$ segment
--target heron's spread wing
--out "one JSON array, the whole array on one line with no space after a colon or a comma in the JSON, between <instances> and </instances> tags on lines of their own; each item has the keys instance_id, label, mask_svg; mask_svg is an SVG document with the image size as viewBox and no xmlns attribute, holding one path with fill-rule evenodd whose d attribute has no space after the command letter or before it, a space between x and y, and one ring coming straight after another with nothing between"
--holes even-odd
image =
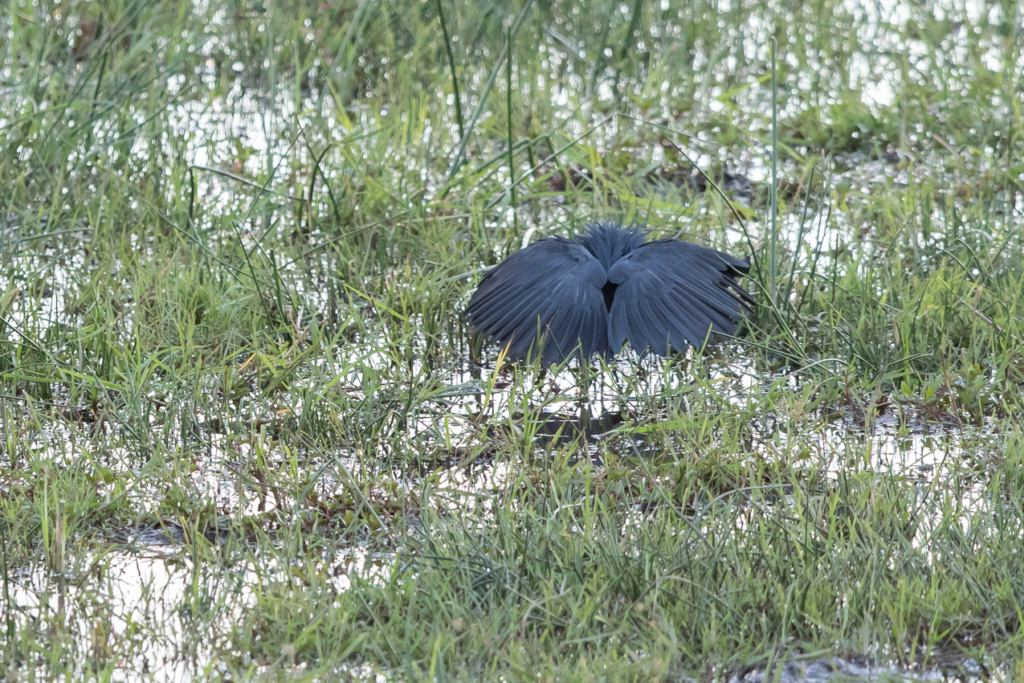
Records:
<instances>
[{"instance_id":1,"label":"heron's spread wing","mask_svg":"<svg viewBox=\"0 0 1024 683\"><path fill-rule=\"evenodd\" d=\"M650 242L634 250L615 263L608 272L609 283L617 285L609 315L609 345L616 353L626 338L637 351L643 352L648 346L661 355L668 355L672 349L683 350L690 345L701 346L709 334L732 334L742 313L753 301L733 278L749 272L749 263L712 249L681 241L668 239Z\"/></svg>"},{"instance_id":2,"label":"heron's spread wing","mask_svg":"<svg viewBox=\"0 0 1024 683\"><path fill-rule=\"evenodd\" d=\"M605 270L595 258L580 244L561 238L550 238L535 243L511 256L487 274L472 297L467 309L468 318L476 331L509 348L509 355L514 358L541 356L545 364L559 362L577 352L585 360L595 353L608 354L606 307L601 289L607 281Z\"/></svg>"}]
</instances>

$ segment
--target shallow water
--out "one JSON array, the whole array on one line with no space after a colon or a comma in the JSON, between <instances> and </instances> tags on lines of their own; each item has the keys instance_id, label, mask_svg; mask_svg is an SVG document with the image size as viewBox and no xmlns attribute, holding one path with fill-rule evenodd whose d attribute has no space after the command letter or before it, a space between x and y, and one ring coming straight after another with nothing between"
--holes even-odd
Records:
<instances>
[{"instance_id":1,"label":"shallow water","mask_svg":"<svg viewBox=\"0 0 1024 683\"><path fill-rule=\"evenodd\" d=\"M369 496L406 498L429 484L436 506L486 525L491 506L512 476L513 464L495 454L467 456L487 440L499 443L526 432L541 458L571 447L575 458L599 468L612 456L642 464L649 458L701 459L690 444L672 442L673 421L693 410L693 367L626 355L584 392L572 370L539 378L493 371L493 352L479 369L466 358L437 373L440 390L421 403L397 438L370 454L360 446L327 451L275 440L280 425L303 416L302 375L280 396L249 396L229 415L185 414L168 422L136 422L109 405L66 405L60 387L52 398L70 421L24 428L34 436L14 467L0 466L0 493L19 485L26 462L108 471L132 483L128 496L141 517L160 509L168 481L145 477L171 459L196 506L209 506L223 520L280 520L311 492L338 505L329 512L344 516L360 504L337 501L357 489ZM239 243L253 254L266 236L280 237L295 228L294 205L304 200L286 175L310 167L313 146L327 151L327 180L341 183L356 165L391 157L408 161L404 145L374 139L380 122L409 114L392 109L374 110L357 100L333 114L317 84L328 67L319 64L300 93L253 88L253 66L239 59L228 39L232 13L209 5L195 10L208 15L209 32L196 50L207 57L192 75L169 74L165 137L155 142L162 154L186 159L196 180L195 205L201 208L190 237L198 243ZM62 624L96 660L116 655L115 680L188 680L217 671L216 654L233 620L249 606L262 575L287 572L277 566L231 566L220 571L192 565L184 520L166 518L92 534L60 572L41 560L12 574L10 599L18 628L33 619ZM711 212L709 192L694 205L695 177L684 164L659 175L675 150L654 140L643 119L677 125L672 118L682 86L668 77L660 84L611 83L585 60L584 44L573 38L590 30L587 19L571 18L545 27L538 92L558 111L568 137L585 137L603 156L627 155L623 173L635 183L629 201L686 232L688 211ZM983 471L999 446L988 425L962 426L911 412L864 416L852 405L807 416L800 405L750 424L750 445L741 456L753 462L795 458L833 481L848 472L882 472L923 491L944 481L954 467L970 461ZM861 87L861 104L875 114L897 101L904 87L953 73L942 85L954 94L969 88L977 73L1020 73L1024 65L994 33L975 40L961 22L1005 23L1000 6L975 1L930 3L926 13L914 2L846 3L848 23L838 31L858 38L843 79ZM723 189L740 205L758 208L771 175L761 136L766 135L766 87L745 87L762 76L773 17L766 7L739 26L721 22L724 51L699 40L690 49L693 72L707 74L695 96L697 119L726 111L748 136L728 145L704 128L674 142L702 167L719 166L733 178ZM0 263L25 288L5 319L3 338L12 343L83 323L75 299L78 280L89 275L89 232L101 227L83 222L55 229L40 215L6 215L0 226ZM951 195L991 167L997 152L989 146L952 148L943 135L954 102L938 107L929 129L919 125L905 135L914 148L837 152L819 163L829 186L843 188L846 203L928 181ZM798 268L829 268L833 252L869 227L844 223L823 191L802 215L799 202L780 221L784 248L797 255ZM770 681L969 680L989 676L972 659L916 670L810 657L770 671ZM392 352L369 334L336 351L349 363L335 378L355 403L400 383ZM782 85L806 96L785 101L780 115L793 118L812 103L822 107L826 119L840 92L818 77L839 74L822 51L808 46L804 55L788 57L793 76ZM745 365L721 362L698 367L703 388L714 386L715 399L740 407L780 382L799 387L799 375L765 374ZM494 210L483 219L499 235L512 215L538 237L565 232L576 220L559 197L541 197L512 210L500 192L484 198ZM368 530L337 555L322 560L337 592L347 590L353 578L380 579L393 561ZM394 217L443 188L445 163L423 164L412 190L403 181L383 213ZM307 313L323 314L330 306L327 292L286 265L283 280ZM935 46L908 36L908 25L929 14L945 28L937 50L964 68L938 72ZM454 125L444 111L427 118L420 136L438 157L452 154ZM220 606L221 633L192 634L188 614L214 595L231 602ZM1010 217L1024 210L1024 194L1006 191L988 228L995 234L1016 228ZM657 56L670 52L683 30L667 13L650 26ZM0 118L6 126L28 103L11 83L7 65ZM292 473L295 487L285 491L262 485L258 463ZM980 495L982 476L958 493L964 513L993 503ZM95 148L113 147L121 132L99 122L93 131ZM335 237L314 224L308 236L311 262L321 257L315 250ZM469 166L502 152L503 140L482 140ZM128 154L141 164L153 153L153 140L135 138ZM729 222L715 240L743 246L745 230ZM918 238L925 257L943 250L938 232ZM128 344L136 330L130 310L118 323L118 338ZM605 118L602 109L626 96L629 117ZM334 376L338 368L314 356L301 369ZM479 93L488 71L482 67L467 74L468 90ZM415 465L394 462L398 451L438 457ZM783 158L781 176L799 179L801 165ZM140 429L162 449L130 440L127 428ZM751 218L745 232L757 241L768 226ZM108 479L95 493L109 503L116 482ZM757 669L728 680L742 683L767 677ZM672 449L650 446L650 433L664 434ZM994 102L991 116L1007 116L1012 102ZM222 540L219 524L201 532L212 544ZM374 475L387 468L394 488L387 490ZM324 216L333 209L319 194L312 202ZM145 117L147 107L128 102L133 118ZM15 284L0 272L0 298ZM407 376L419 378L425 366L416 358ZM147 247L133 233L131 245L146 255ZM740 3L722 2L717 9L725 15ZM24 406L20 399L5 403L13 413ZM746 86L729 98L731 86L746 79ZM933 221L940 226L947 218L936 207ZM584 184L594 169L582 169L577 180ZM426 346L422 334L411 340L416 350Z\"/></svg>"},{"instance_id":2,"label":"shallow water","mask_svg":"<svg viewBox=\"0 0 1024 683\"><path fill-rule=\"evenodd\" d=\"M145 529L125 534L125 540L76 557L75 563L58 576L40 567L12 578L9 600L16 629L24 628L25 620L42 619L54 624L80 644L82 659L75 672L81 676L116 661L111 680L175 682L192 680L213 674L230 675L229 671L218 664L218 653L229 647L233 625L254 602L253 592L268 575L284 573L274 561L233 567L218 573L202 570L192 562L180 531L172 524L162 529ZM326 562L323 570L334 577L335 590L346 590L354 576L373 581L387 571L390 561L354 548ZM203 619L203 632L195 632L192 610L217 611L218 620Z\"/></svg>"},{"instance_id":3,"label":"shallow water","mask_svg":"<svg viewBox=\"0 0 1024 683\"><path fill-rule=\"evenodd\" d=\"M759 668L740 676L734 676L728 679L728 683L909 683L923 682L961 683L990 678L974 660L965 660L960 666L946 670L937 666L914 667L910 670L898 667L882 667L835 658L827 659L810 659L777 665L769 673Z\"/></svg>"},{"instance_id":4,"label":"shallow water","mask_svg":"<svg viewBox=\"0 0 1024 683\"><path fill-rule=\"evenodd\" d=\"M61 573L40 565L17 573L10 584L18 627L29 619L57 620L89 646L93 657L107 648L121 657L115 680L186 681L216 666L215 652L231 629L233 615L241 615L270 574L283 572L274 559L218 569L196 567L190 558L190 533L200 533L216 544L221 533L217 528L187 531L179 520L167 518L135 528L108 530L84 546L92 549L75 555ZM766 433L756 441L750 458L772 458L793 447L805 448L809 467L825 469L832 480L846 469L882 472L926 490L965 457L983 462L991 437L981 430L919 425L900 426L895 419L879 419L869 431L838 421L812 436ZM379 467L357 454L305 454L305 458L273 443L231 443L224 435L210 435L209 448L187 477L194 487L195 503L215 505L227 530L231 519L287 518L300 502L292 492L261 490L251 464L256 451L269 468L296 466L306 476L316 472L316 489L324 501L347 491L349 478L366 481L364 467ZM423 474L395 470L393 479L405 492L416 492L429 482L433 506L485 526L494 500L501 497L513 465L506 460L485 458L474 461L454 457L452 466L436 465ZM906 669L833 659L800 659L772 672L767 681L972 681L981 679L978 666L970 660ZM607 413L589 423L579 454L599 467L611 448L634 458L663 457L660 449L646 450L635 433L618 434L615 430L633 429L628 419ZM371 581L385 577L395 556L350 545L333 557L324 557L322 571L333 576L334 590L345 591L354 576ZM74 463L90 452L103 451L105 465L135 477L138 462L106 444L98 449L91 439L64 435L60 452L51 453L50 462ZM554 440L555 435L582 429L574 416L546 413L535 438L539 455L579 437ZM223 631L207 633L197 640L190 631L187 613L212 599L231 603L216 605ZM972 511L993 503L975 489L961 490L965 521ZM128 650L114 643L129 641L137 628L148 634L144 642ZM468 449L481 433L467 431L451 439ZM108 644L94 640L97 618L108 628ZM738 683L762 680L763 675L756 670L728 680ZM148 495L144 487L135 492L144 510ZM746 506L744 495L730 499L732 505ZM786 504L785 490L780 490L774 504Z\"/></svg>"}]
</instances>

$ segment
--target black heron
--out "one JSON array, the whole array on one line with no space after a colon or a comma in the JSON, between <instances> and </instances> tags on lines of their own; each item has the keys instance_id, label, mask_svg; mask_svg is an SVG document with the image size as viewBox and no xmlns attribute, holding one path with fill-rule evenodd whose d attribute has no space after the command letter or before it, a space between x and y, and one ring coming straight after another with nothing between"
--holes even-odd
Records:
<instances>
[{"instance_id":1,"label":"black heron","mask_svg":"<svg viewBox=\"0 0 1024 683\"><path fill-rule=\"evenodd\" d=\"M647 242L646 233L636 225L624 226L609 221L589 224L584 233L571 239L551 236L520 250L487 273L469 302L466 315L476 332L506 348L510 358L540 357L545 367L574 355L585 361L596 353L606 358L619 352L625 339L641 354L649 348L662 356L703 344L709 336L731 335L743 313L753 308L753 299L735 280L750 271L749 259L740 259L710 248L675 239L663 239Z\"/></svg>"}]
</instances>

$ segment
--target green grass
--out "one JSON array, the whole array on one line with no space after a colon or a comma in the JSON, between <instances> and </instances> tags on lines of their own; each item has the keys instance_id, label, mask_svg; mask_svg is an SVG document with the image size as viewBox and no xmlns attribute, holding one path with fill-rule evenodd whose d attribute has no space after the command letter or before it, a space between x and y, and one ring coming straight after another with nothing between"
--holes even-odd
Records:
<instances>
[{"instance_id":1,"label":"green grass","mask_svg":"<svg viewBox=\"0 0 1024 683\"><path fill-rule=\"evenodd\" d=\"M1021 16L1015 2L990 3L981 15L908 3L890 17L830 0L777 3L775 15L757 3L441 2L66 2L9 2L0 11L0 507L0 671L6 680L166 680L329 680L383 676L388 680L724 680L744 672L839 655L896 667L960 671L972 657L997 681L1024 678L1024 477L1024 368L1022 207ZM595 217L644 221L652 231L755 257L748 285L760 304L739 338L671 362L625 355L614 366L546 373L506 364L471 336L460 314L482 270L520 247L524 235L570 234ZM575 416L622 412L615 431L585 440L567 426L553 439L544 417L556 409ZM759 181L746 202L726 171ZM697 192L694 161L712 182Z\"/></svg>"}]
</instances>

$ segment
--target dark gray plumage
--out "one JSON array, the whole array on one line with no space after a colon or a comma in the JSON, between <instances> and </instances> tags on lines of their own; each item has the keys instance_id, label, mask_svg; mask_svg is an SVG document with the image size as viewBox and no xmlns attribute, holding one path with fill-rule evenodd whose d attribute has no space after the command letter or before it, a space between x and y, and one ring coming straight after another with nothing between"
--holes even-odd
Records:
<instances>
[{"instance_id":1,"label":"dark gray plumage","mask_svg":"<svg viewBox=\"0 0 1024 683\"><path fill-rule=\"evenodd\" d=\"M545 365L562 361L573 354L585 360L597 354L607 357L619 351L626 340L641 353L650 348L662 356L702 344L710 336L732 334L742 313L751 309L754 301L735 279L749 273L749 260L738 259L722 252L671 238L646 243L646 235L639 227L601 221L587 226L585 233L574 238L550 237L522 249L488 272L473 295L466 312L475 331L508 349L510 358L540 357Z\"/></svg>"}]
</instances>

